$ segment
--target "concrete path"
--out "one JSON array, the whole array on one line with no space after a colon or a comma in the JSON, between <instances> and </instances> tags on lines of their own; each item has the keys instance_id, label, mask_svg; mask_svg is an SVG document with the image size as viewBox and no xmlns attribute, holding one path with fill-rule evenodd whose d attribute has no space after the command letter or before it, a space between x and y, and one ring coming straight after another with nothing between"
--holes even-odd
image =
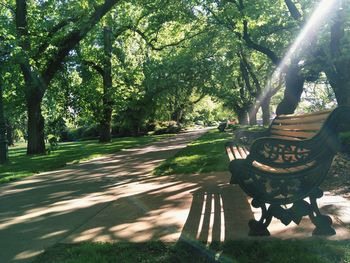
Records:
<instances>
[{"instance_id":1,"label":"concrete path","mask_svg":"<svg viewBox=\"0 0 350 263\"><path fill-rule=\"evenodd\" d=\"M253 210L246 195L236 186L228 185L230 173L216 173L151 177L151 172L161 161L169 157L206 131L202 130L183 134L148 145L121 151L113 155L76 165L68 166L64 169L31 177L20 181L0 186L0 262L27 262L47 247L59 242L102 241L123 241L138 242L151 240L176 241L183 238L192 242L200 241L209 243L214 240L226 240L248 238L247 220L259 216L259 211ZM350 239L349 229L350 221L350 203L340 197L328 195L321 199L321 207L333 216L337 234L330 239ZM299 226L290 224L287 228L275 220L269 229L273 237L282 238L310 238L313 227L306 218Z\"/></svg>"},{"instance_id":2,"label":"concrete path","mask_svg":"<svg viewBox=\"0 0 350 263\"><path fill-rule=\"evenodd\" d=\"M148 179L151 172L160 162L172 156L179 150L208 130L204 129L185 133L151 144L118 152L118 153L79 164L68 166L58 171L45 173L0 186L0 262L25 262L30 260L44 249L67 238L76 229L83 226L97 215L122 198L136 193L129 193L126 187L130 184L139 184ZM110 215L111 219L115 215Z\"/></svg>"}]
</instances>

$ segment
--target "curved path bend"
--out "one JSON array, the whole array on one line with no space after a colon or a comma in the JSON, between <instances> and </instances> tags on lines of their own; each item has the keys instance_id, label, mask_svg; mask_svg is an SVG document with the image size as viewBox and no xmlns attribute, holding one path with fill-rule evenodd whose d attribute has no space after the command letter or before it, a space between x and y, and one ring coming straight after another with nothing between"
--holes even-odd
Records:
<instances>
[{"instance_id":1,"label":"curved path bend","mask_svg":"<svg viewBox=\"0 0 350 263\"><path fill-rule=\"evenodd\" d=\"M22 262L29 261L44 249L56 243L67 239L72 233L92 220L119 199L130 195L129 185L139 185L143 182L151 179L156 180L151 174L152 170L162 161L172 156L189 143L207 131L203 129L179 134L174 137L170 137L157 142L142 146L123 150L113 154L78 164L67 166L59 170L36 175L0 186L0 262ZM143 191L142 186L134 193ZM110 215L112 219L115 215Z\"/></svg>"}]
</instances>

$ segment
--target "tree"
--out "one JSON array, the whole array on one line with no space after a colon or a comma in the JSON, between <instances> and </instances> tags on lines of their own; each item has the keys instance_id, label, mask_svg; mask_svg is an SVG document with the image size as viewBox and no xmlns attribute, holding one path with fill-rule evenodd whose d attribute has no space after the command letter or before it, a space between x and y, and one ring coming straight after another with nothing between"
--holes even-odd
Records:
<instances>
[{"instance_id":1,"label":"tree","mask_svg":"<svg viewBox=\"0 0 350 263\"><path fill-rule=\"evenodd\" d=\"M19 45L22 49L18 59L25 82L25 93L27 106L28 120L28 139L27 154L36 154L45 153L44 132L44 119L42 115L41 105L44 94L50 84L56 73L60 69L61 64L69 53L116 3L120 1L116 0L105 0L103 4L95 7L93 12L88 16L84 16L79 18L72 16L63 19L53 26L47 31L32 24L34 17L30 17L36 13L28 12L28 4L26 0L16 0L16 15L15 20L17 31ZM30 6L30 8L37 9L41 8L45 11L55 11L55 8L63 7L59 5L57 6L41 3L37 3L38 6ZM38 40L40 41L32 41L36 38L36 34L41 34L46 37ZM45 23L45 27L49 26ZM43 13L38 14L43 16Z\"/></svg>"},{"instance_id":2,"label":"tree","mask_svg":"<svg viewBox=\"0 0 350 263\"><path fill-rule=\"evenodd\" d=\"M339 105L350 105L350 43L349 26L350 16L348 15L350 12L350 4L346 1L339 1L339 5L333 17L330 29L330 37L324 46L322 54L320 51L320 65L324 65L322 68L326 74L330 84L335 92L336 98Z\"/></svg>"}]
</instances>

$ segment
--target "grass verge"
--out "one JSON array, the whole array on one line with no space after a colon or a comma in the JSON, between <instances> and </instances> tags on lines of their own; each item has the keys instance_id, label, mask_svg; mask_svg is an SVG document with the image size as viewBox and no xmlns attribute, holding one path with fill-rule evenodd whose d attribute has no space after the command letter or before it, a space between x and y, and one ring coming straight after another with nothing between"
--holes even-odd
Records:
<instances>
[{"instance_id":1,"label":"grass verge","mask_svg":"<svg viewBox=\"0 0 350 263\"><path fill-rule=\"evenodd\" d=\"M46 155L40 155L26 156L26 148L24 144L9 149L9 163L0 166L0 183L2 183L32 175L40 172L51 171L64 166L70 163L77 163L81 161L90 159L119 151L121 149L133 147L153 142L173 135L155 135L151 136L135 137L114 138L111 143L102 144L95 140L60 143L57 149Z\"/></svg>"},{"instance_id":2,"label":"grass verge","mask_svg":"<svg viewBox=\"0 0 350 263\"><path fill-rule=\"evenodd\" d=\"M191 143L185 148L180 151L173 157L165 161L155 168L154 174L159 176L162 175L179 174L200 173L216 171L226 171L228 168L228 158L226 155L224 144L228 141L233 139L231 134L225 132L221 133L215 129L210 131Z\"/></svg>"},{"instance_id":3,"label":"grass verge","mask_svg":"<svg viewBox=\"0 0 350 263\"><path fill-rule=\"evenodd\" d=\"M52 247L36 258L33 263L94 263L121 262L125 263L140 262L196 262L207 263L211 262L250 263L262 262L277 263L290 263L294 262L313 263L350 262L350 242L340 241L310 240L282 240L256 241L241 240L239 241L229 241L222 244L214 244L211 246L205 246L199 243L191 242L163 243L159 241L142 243L91 243L69 244L59 244Z\"/></svg>"}]
</instances>

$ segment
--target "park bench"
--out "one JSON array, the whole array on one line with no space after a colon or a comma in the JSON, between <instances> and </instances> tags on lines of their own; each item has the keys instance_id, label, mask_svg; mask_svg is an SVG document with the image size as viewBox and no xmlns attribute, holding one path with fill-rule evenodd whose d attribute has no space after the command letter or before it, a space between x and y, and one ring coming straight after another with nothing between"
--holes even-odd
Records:
<instances>
[{"instance_id":1,"label":"park bench","mask_svg":"<svg viewBox=\"0 0 350 263\"><path fill-rule=\"evenodd\" d=\"M279 220L286 225L292 222L299 224L303 216L309 216L312 222L316 226L312 235L332 235L336 233L332 226L332 221L329 216L321 214L317 205L317 199L323 196L323 191L319 187L325 178L332 163L334 157L340 146L338 133L344 129L344 124L350 123L350 107L342 106L334 110L324 111L301 115L279 115L272 122L264 136L255 140L251 145L244 145L240 142L231 142L226 145L226 149L230 162L229 168L232 175L230 183L239 185L252 199L252 206L261 209L262 215L259 220L250 220L248 224L250 229L249 235L255 236L270 235L268 228L273 216Z\"/></svg>"}]
</instances>

